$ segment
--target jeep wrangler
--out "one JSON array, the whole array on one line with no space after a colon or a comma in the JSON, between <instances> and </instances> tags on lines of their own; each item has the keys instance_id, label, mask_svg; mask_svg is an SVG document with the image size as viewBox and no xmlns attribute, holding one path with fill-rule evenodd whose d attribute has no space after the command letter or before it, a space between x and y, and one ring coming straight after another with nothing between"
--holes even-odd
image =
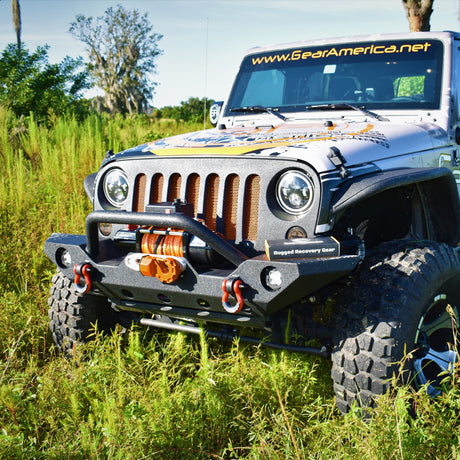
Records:
<instances>
[{"instance_id":1,"label":"jeep wrangler","mask_svg":"<svg viewBox=\"0 0 460 460\"><path fill-rule=\"evenodd\" d=\"M227 100L212 107L211 116L216 128L153 141L115 154L109 150L98 172L87 177L83 183L94 209L86 218L86 235L53 233L45 243L45 252L57 267L49 300L50 327L57 347L68 353L77 341L89 340L94 323L103 331L109 331L118 323L126 327L135 322L149 327L205 334L225 340L238 339L270 347L318 354L332 359L332 377L338 408L345 414L354 403L367 407L391 386L392 375L436 397L442 390L441 380L457 366L456 329L460 304L460 261L458 253L460 222L460 98L457 90L460 74L460 33L432 32L320 40L253 49L244 57Z\"/></svg>"}]
</instances>

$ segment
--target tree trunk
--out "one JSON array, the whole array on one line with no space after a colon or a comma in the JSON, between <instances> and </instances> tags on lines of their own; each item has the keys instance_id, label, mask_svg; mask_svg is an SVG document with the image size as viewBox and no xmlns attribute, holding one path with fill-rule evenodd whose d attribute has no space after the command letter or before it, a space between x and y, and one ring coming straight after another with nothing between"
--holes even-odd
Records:
<instances>
[{"instance_id":1,"label":"tree trunk","mask_svg":"<svg viewBox=\"0 0 460 460\"><path fill-rule=\"evenodd\" d=\"M403 5L406 11L406 13L409 23L411 32L428 31L430 30L430 17L434 9L432 8L434 0L402 0Z\"/></svg>"},{"instance_id":2,"label":"tree trunk","mask_svg":"<svg viewBox=\"0 0 460 460\"><path fill-rule=\"evenodd\" d=\"M21 45L21 20L20 9L19 0L12 0L11 6L12 8L12 16L17 38L17 42L18 54L20 53Z\"/></svg>"}]
</instances>

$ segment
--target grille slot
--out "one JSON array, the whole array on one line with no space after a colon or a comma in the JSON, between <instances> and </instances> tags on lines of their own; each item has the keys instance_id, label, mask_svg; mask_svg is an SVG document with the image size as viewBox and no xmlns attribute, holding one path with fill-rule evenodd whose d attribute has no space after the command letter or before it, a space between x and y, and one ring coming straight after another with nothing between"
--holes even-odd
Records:
<instances>
[{"instance_id":1,"label":"grille slot","mask_svg":"<svg viewBox=\"0 0 460 460\"><path fill-rule=\"evenodd\" d=\"M136 177L133 201L133 210L137 212L143 212L145 207L145 196L149 197L149 205L165 201L172 201L177 198L183 199L193 204L194 216L204 220L208 228L224 234L226 238L232 241L250 240L255 242L258 232L258 218L260 194L260 176L255 174L244 176L233 173L223 176L213 173L202 175L195 173L185 175L176 172L169 174L155 173L149 181L145 174L140 174Z\"/></svg>"},{"instance_id":2,"label":"grille slot","mask_svg":"<svg viewBox=\"0 0 460 460\"><path fill-rule=\"evenodd\" d=\"M245 191L243 229L243 240L256 240L257 238L258 211L259 207L260 179L258 175L250 175L246 181Z\"/></svg>"},{"instance_id":3,"label":"grille slot","mask_svg":"<svg viewBox=\"0 0 460 460\"><path fill-rule=\"evenodd\" d=\"M225 184L224 200L223 227L223 232L229 240L236 240L237 211L238 201L239 182L239 178L236 174L232 174L227 177Z\"/></svg>"},{"instance_id":4,"label":"grille slot","mask_svg":"<svg viewBox=\"0 0 460 460\"><path fill-rule=\"evenodd\" d=\"M146 190L147 178L145 174L140 174L136 177L135 181L134 194L133 211L138 212L143 212L145 207L145 196Z\"/></svg>"},{"instance_id":5,"label":"grille slot","mask_svg":"<svg viewBox=\"0 0 460 460\"><path fill-rule=\"evenodd\" d=\"M180 199L181 195L181 186L182 178L180 174L176 173L170 176L168 189L167 196L167 201L171 202L175 200L176 199Z\"/></svg>"},{"instance_id":6,"label":"grille slot","mask_svg":"<svg viewBox=\"0 0 460 460\"><path fill-rule=\"evenodd\" d=\"M152 177L149 203L152 204L157 203L163 201L162 198L162 194L164 183L164 177L162 174L158 173L159 174L156 174Z\"/></svg>"},{"instance_id":7,"label":"grille slot","mask_svg":"<svg viewBox=\"0 0 460 460\"><path fill-rule=\"evenodd\" d=\"M195 217L198 211L199 202L200 180L200 176L195 173L188 175L187 181L186 192L185 196L188 203L192 203L195 215Z\"/></svg>"},{"instance_id":8,"label":"grille slot","mask_svg":"<svg viewBox=\"0 0 460 460\"><path fill-rule=\"evenodd\" d=\"M203 217L206 224L211 230L216 231L217 229L217 208L218 202L219 182L219 178L216 174L212 174L207 177L204 195L204 210Z\"/></svg>"}]
</instances>

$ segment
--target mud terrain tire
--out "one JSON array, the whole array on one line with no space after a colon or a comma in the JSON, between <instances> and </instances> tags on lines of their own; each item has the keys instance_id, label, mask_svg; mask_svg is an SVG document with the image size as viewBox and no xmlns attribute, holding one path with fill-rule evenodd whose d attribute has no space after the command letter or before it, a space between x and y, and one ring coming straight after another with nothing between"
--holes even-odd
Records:
<instances>
[{"instance_id":1,"label":"mud terrain tire","mask_svg":"<svg viewBox=\"0 0 460 460\"><path fill-rule=\"evenodd\" d=\"M460 261L456 252L446 245L434 242L398 242L382 244L376 251L367 258L354 279L341 302L343 306L338 318L338 324L332 356L332 376L338 407L344 413L349 411L354 402L365 408L375 406L374 398L390 389L392 376L396 375L400 382L405 382L417 387L429 382L427 392L435 396L440 393L438 374L454 363L458 355L451 350L454 343L452 315L458 316L460 304ZM402 368L400 362L407 357ZM413 351L411 359L406 356Z\"/></svg>"},{"instance_id":2,"label":"mud terrain tire","mask_svg":"<svg viewBox=\"0 0 460 460\"><path fill-rule=\"evenodd\" d=\"M78 341L85 342L89 340L91 335L94 331L94 326L97 321L97 331L109 332L116 324L116 312L110 307L110 303L106 298L90 294L81 294L76 291L73 281L66 277L62 272L58 271L53 277L48 302L49 308L48 313L50 321L49 326L55 343L62 352L69 352Z\"/></svg>"}]
</instances>

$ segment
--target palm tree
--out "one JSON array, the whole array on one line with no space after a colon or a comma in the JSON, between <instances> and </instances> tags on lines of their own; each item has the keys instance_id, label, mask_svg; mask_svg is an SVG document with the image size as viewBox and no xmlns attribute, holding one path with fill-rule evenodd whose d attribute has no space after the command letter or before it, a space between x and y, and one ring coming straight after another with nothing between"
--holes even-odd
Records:
<instances>
[{"instance_id":1,"label":"palm tree","mask_svg":"<svg viewBox=\"0 0 460 460\"><path fill-rule=\"evenodd\" d=\"M432 8L434 0L402 0L403 5L406 11L406 13L409 23L411 32L424 31L430 31L430 17L434 9Z\"/></svg>"},{"instance_id":2,"label":"palm tree","mask_svg":"<svg viewBox=\"0 0 460 460\"><path fill-rule=\"evenodd\" d=\"M18 54L20 53L21 47L21 18L19 0L12 0L11 7L12 5L12 15L14 26L16 32L17 40Z\"/></svg>"}]
</instances>

